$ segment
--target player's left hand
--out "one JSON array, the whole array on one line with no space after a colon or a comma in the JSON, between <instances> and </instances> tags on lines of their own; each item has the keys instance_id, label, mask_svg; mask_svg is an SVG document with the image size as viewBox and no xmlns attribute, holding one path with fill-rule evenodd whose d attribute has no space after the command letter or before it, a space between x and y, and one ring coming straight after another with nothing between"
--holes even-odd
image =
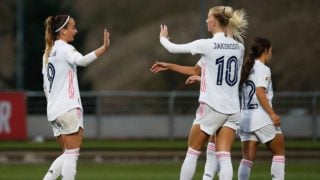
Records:
<instances>
[{"instance_id":1,"label":"player's left hand","mask_svg":"<svg viewBox=\"0 0 320 180\"><path fill-rule=\"evenodd\" d=\"M274 113L270 115L270 117L273 122L273 123L276 127L280 126L281 122L280 117L276 114Z\"/></svg>"},{"instance_id":2,"label":"player's left hand","mask_svg":"<svg viewBox=\"0 0 320 180\"><path fill-rule=\"evenodd\" d=\"M103 43L104 41L103 46L105 49L106 50L109 48L110 44L110 34L105 27L104 32L104 36L103 39L104 39Z\"/></svg>"},{"instance_id":3,"label":"player's left hand","mask_svg":"<svg viewBox=\"0 0 320 180\"><path fill-rule=\"evenodd\" d=\"M168 38L168 29L166 25L160 25L160 35L158 36Z\"/></svg>"}]
</instances>

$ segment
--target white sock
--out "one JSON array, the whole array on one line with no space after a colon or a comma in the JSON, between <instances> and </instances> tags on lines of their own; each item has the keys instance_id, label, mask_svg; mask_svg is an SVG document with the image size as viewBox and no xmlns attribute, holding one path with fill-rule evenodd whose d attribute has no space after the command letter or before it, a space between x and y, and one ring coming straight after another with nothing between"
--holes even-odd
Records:
<instances>
[{"instance_id":1,"label":"white sock","mask_svg":"<svg viewBox=\"0 0 320 180\"><path fill-rule=\"evenodd\" d=\"M44 178L42 179L45 180L56 180L61 174L63 164L64 160L64 154L61 155L55 159L49 168L49 169Z\"/></svg>"},{"instance_id":2,"label":"white sock","mask_svg":"<svg viewBox=\"0 0 320 180\"><path fill-rule=\"evenodd\" d=\"M251 169L253 165L253 162L245 159L242 159L239 166L238 171L238 180L249 180Z\"/></svg>"},{"instance_id":3,"label":"white sock","mask_svg":"<svg viewBox=\"0 0 320 180\"><path fill-rule=\"evenodd\" d=\"M219 165L218 165L220 170L219 173L219 180L232 180L233 174L233 169L231 159L230 152L222 151L218 151L220 152L216 152L216 154L218 161Z\"/></svg>"},{"instance_id":4,"label":"white sock","mask_svg":"<svg viewBox=\"0 0 320 180\"><path fill-rule=\"evenodd\" d=\"M271 175L273 180L284 180L285 174L285 157L283 156L273 156L271 168Z\"/></svg>"},{"instance_id":5,"label":"white sock","mask_svg":"<svg viewBox=\"0 0 320 180\"><path fill-rule=\"evenodd\" d=\"M212 180L214 177L216 170L217 172L218 162L216 156L215 147L215 143L211 142L209 142L207 146L206 159L205 169L204 171L203 180Z\"/></svg>"},{"instance_id":6,"label":"white sock","mask_svg":"<svg viewBox=\"0 0 320 180\"><path fill-rule=\"evenodd\" d=\"M195 150L190 147L189 146L185 159L181 168L180 176L180 180L191 180L193 177L196 169L197 161L197 160L201 153L201 151L199 151Z\"/></svg>"},{"instance_id":7,"label":"white sock","mask_svg":"<svg viewBox=\"0 0 320 180\"><path fill-rule=\"evenodd\" d=\"M68 149L66 149L64 153L64 161L62 169L62 180L74 180L76 175L77 159L78 161L79 153L79 148L75 149L66 150Z\"/></svg>"}]
</instances>

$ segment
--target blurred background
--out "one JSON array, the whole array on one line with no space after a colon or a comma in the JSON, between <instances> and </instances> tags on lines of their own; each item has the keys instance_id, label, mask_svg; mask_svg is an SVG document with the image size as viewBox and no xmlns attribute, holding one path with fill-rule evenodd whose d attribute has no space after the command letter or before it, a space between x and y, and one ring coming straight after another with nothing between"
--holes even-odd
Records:
<instances>
[{"instance_id":1,"label":"blurred background","mask_svg":"<svg viewBox=\"0 0 320 180\"><path fill-rule=\"evenodd\" d=\"M170 54L159 43L160 24L168 24L170 40L177 43L185 43L201 38L209 38L205 21L210 8L217 5L229 5L236 9L243 9L247 12L249 24L245 45L248 49L252 39L258 35L271 39L273 48L273 57L270 65L275 95L273 103L276 110L282 117L282 128L287 140L294 142L307 141L314 145L306 149L309 158L320 159L319 153L308 153L310 149L314 152L319 152L320 148L317 141L320 136L318 119L320 108L320 78L319 67L320 47L319 43L320 21L320 0L270 0L266 1L234 0L163 0L157 1L149 0L1 0L0 5L0 145L3 153L11 149L19 149L20 145L5 147L4 142L40 142L50 142L53 138L51 130L46 119L46 102L42 89L42 56L45 48L44 37L44 21L48 16L60 14L69 14L76 20L78 32L72 44L84 55L101 46L103 31L105 27L111 32L111 45L108 52L88 67L78 67L79 82L85 114L86 138L93 140L157 139L175 143L182 141L183 145L169 149L182 150L181 157L185 154L186 139L198 104L198 85L185 86L184 82L187 77L170 71L152 75L149 69L155 61L166 61L194 67L200 57L187 54ZM9 155L0 156L0 162L6 163L14 158ZM33 151L37 144L32 144L28 149ZM92 145L92 150L96 150L101 145ZM292 147L292 153L296 153L295 149L301 144ZM43 152L51 147L38 148ZM135 148L129 145L123 149ZM119 144L115 149L123 147ZM148 148L153 149L153 143ZM111 148L107 146L103 150Z\"/></svg>"},{"instance_id":2,"label":"blurred background","mask_svg":"<svg viewBox=\"0 0 320 180\"><path fill-rule=\"evenodd\" d=\"M313 0L294 1L290 0L274 0L253 2L249 0L192 0L187 3L183 0L162 0L156 2L152 0L101 0L97 1L83 0L2 0L0 4L0 38L1 42L0 47L1 58L0 63L0 89L5 90L42 90L41 64L44 47L44 21L47 16L59 14L69 14L76 19L78 33L73 44L84 55L102 44L102 32L106 26L111 33L111 46L108 53L102 57L100 62L86 68L79 68L80 84L82 90L137 90L141 91L178 90L197 90L198 86L184 86L185 77L174 73L168 72L155 75L149 72L150 66L157 60L163 60L188 65L194 65L199 58L198 56L170 54L160 46L159 39L159 24L167 24L169 28L169 34L172 41L179 43L189 42L199 38L206 38L212 35L207 34L205 22L209 8L221 4L227 4L237 9L243 9L248 13L249 27L245 44L249 45L253 37L260 36L268 37L272 42L274 53L271 66L272 70L274 89L278 91L315 91L320 89L318 68L320 63L317 58L320 54L320 48L318 41L318 32L320 32L320 2Z\"/></svg>"}]
</instances>

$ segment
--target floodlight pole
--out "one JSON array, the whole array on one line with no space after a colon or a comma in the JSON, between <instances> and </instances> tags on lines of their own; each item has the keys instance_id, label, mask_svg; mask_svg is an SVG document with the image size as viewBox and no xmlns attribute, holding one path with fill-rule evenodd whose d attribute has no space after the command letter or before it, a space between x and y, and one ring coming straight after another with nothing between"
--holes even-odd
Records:
<instances>
[{"instance_id":1,"label":"floodlight pole","mask_svg":"<svg viewBox=\"0 0 320 180\"><path fill-rule=\"evenodd\" d=\"M200 37L198 38L206 38L207 28L206 30L206 26L207 10L208 12L207 7L206 0L201 0L199 1L200 9L200 31L199 35Z\"/></svg>"},{"instance_id":2,"label":"floodlight pole","mask_svg":"<svg viewBox=\"0 0 320 180\"><path fill-rule=\"evenodd\" d=\"M23 84L23 66L24 56L23 52L24 46L24 27L23 23L24 15L24 0L16 0L17 4L17 22L16 41L17 45L16 56L16 89L21 90L23 90L24 89Z\"/></svg>"}]
</instances>

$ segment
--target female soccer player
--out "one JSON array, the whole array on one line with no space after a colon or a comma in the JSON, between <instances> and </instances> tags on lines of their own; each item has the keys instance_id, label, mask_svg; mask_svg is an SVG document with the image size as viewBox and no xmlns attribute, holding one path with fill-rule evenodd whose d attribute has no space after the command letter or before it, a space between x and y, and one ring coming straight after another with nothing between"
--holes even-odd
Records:
<instances>
[{"instance_id":1,"label":"female soccer player","mask_svg":"<svg viewBox=\"0 0 320 180\"><path fill-rule=\"evenodd\" d=\"M199 102L200 102L200 112L191 128L188 141L188 151L181 169L180 176L180 180L187 180L192 179L195 171L197 160L201 152L203 146L210 136L216 133L216 152L220 170L219 175L220 179L232 179L233 172L230 153L234 138L240 113L239 97L238 88L244 52L244 46L236 40L242 40L244 31L247 25L247 22L244 11L240 10L234 11L231 7L225 6L218 6L210 9L207 20L208 31L212 33L213 37L209 39L202 39L194 41L190 43L177 45L168 40L168 31L167 26L161 24L160 38L160 42L169 52L176 53L183 53L200 54L203 59L203 65L201 69L201 82ZM235 38L228 36L228 33L233 34Z\"/></svg>"},{"instance_id":2,"label":"female soccer player","mask_svg":"<svg viewBox=\"0 0 320 180\"><path fill-rule=\"evenodd\" d=\"M248 180L249 178L251 169L255 158L259 143L260 142L267 145L268 149L272 152L273 156L271 170L272 179L284 180L285 158L284 138L280 128L280 118L274 111L271 104L273 93L270 68L265 65L270 62L272 54L272 49L270 41L268 39L259 37L254 39L254 41L251 46L250 56L249 56L244 64L241 76L242 91L241 106L241 118L240 122L239 133L242 143L243 158L241 161L238 171L238 180Z\"/></svg>"},{"instance_id":3,"label":"female soccer player","mask_svg":"<svg viewBox=\"0 0 320 180\"><path fill-rule=\"evenodd\" d=\"M109 37L109 33L105 28L103 35L103 45L94 51L84 56L82 55L71 45L69 43L73 41L77 32L75 20L70 15L58 15L56 16L49 16L45 21L45 41L46 43L45 52L43 56L43 69L42 69L44 84L44 90L47 100L47 111L48 121L50 122L54 135L57 139L63 150L63 154L56 158L50 167L44 178L46 180L57 179L61 174L63 179L74 180L76 173L76 167L83 138L83 110L80 97L77 75L77 66L86 66L91 63L100 56L108 49L110 44Z\"/></svg>"},{"instance_id":4,"label":"female soccer player","mask_svg":"<svg viewBox=\"0 0 320 180\"><path fill-rule=\"evenodd\" d=\"M186 81L185 84L192 84L196 82L201 82L201 76L200 78L201 72L202 60L200 59L197 64L193 67L189 66L182 66L177 64L162 62L157 62L151 66L151 72L156 73L167 70L171 70L185 75L189 75L189 76ZM216 136L212 135L209 140L207 147L206 154L206 162L204 170L203 180L212 180L217 170L217 165L218 167L215 150L215 137ZM200 110L201 110L200 105L197 110L196 116L199 116ZM197 122L195 121L195 123L199 123Z\"/></svg>"}]
</instances>

